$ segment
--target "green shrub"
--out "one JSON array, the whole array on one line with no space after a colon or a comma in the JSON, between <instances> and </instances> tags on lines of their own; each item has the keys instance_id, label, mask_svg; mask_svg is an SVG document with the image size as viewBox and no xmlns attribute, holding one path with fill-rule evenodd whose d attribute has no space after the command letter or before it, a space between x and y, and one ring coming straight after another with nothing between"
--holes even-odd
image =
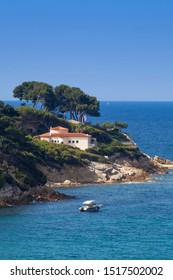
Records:
<instances>
[{"instance_id":1,"label":"green shrub","mask_svg":"<svg viewBox=\"0 0 173 280\"><path fill-rule=\"evenodd\" d=\"M0 188L2 188L3 187L5 182L4 173L2 172L0 172Z\"/></svg>"},{"instance_id":2,"label":"green shrub","mask_svg":"<svg viewBox=\"0 0 173 280\"><path fill-rule=\"evenodd\" d=\"M12 185L14 182L13 178L10 176L12 175L10 175L5 172L2 172L1 170L0 175L0 188L2 188L4 186L5 182L9 184L10 185Z\"/></svg>"}]
</instances>

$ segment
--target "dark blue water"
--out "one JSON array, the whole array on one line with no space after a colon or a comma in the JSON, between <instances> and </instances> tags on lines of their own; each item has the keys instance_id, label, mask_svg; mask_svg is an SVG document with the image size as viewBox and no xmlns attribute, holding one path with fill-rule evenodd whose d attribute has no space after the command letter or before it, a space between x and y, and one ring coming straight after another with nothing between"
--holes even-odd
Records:
<instances>
[{"instance_id":1,"label":"dark blue water","mask_svg":"<svg viewBox=\"0 0 173 280\"><path fill-rule=\"evenodd\" d=\"M75 195L74 199L67 201L63 201L56 203L45 203L0 209L0 259L173 259L173 172L166 175L158 175L149 182L128 184L90 186L70 188L58 188L62 192ZM104 101L101 105L101 111L102 117L98 120L92 119L93 122L114 121L120 120L129 123L128 132L143 151L153 156L156 154L165 157L173 159L173 120L172 116L173 112L173 102L111 102L108 104ZM96 199L104 206L99 213L82 213L77 210L82 202L88 199Z\"/></svg>"},{"instance_id":2,"label":"dark blue water","mask_svg":"<svg viewBox=\"0 0 173 280\"><path fill-rule=\"evenodd\" d=\"M98 120L102 122L109 121L118 121L120 120L128 124L128 129L126 130L142 150L152 156L157 155L173 159L173 102L101 102L101 118ZM93 118L94 123L98 122L97 118Z\"/></svg>"}]
</instances>

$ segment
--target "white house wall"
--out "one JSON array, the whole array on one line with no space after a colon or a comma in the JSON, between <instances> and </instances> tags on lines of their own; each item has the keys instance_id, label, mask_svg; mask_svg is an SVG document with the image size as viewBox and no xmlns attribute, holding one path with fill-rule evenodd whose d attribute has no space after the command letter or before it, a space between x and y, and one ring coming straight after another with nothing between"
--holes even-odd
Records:
<instances>
[{"instance_id":1,"label":"white house wall","mask_svg":"<svg viewBox=\"0 0 173 280\"><path fill-rule=\"evenodd\" d=\"M63 137L63 138L56 136L51 135L51 136L44 137L40 137L40 139L51 143L58 144L65 144L71 146L75 148L76 147L82 150L85 150L91 147L95 146L95 144L91 144L91 138L89 137L71 137L73 136L67 137Z\"/></svg>"},{"instance_id":2,"label":"white house wall","mask_svg":"<svg viewBox=\"0 0 173 280\"><path fill-rule=\"evenodd\" d=\"M50 142L58 144L63 143L67 145L71 146L75 148L76 147L82 150L84 150L88 148L89 146L88 141L88 137L69 137L71 138L67 137L62 138L54 137L52 135Z\"/></svg>"},{"instance_id":3,"label":"white house wall","mask_svg":"<svg viewBox=\"0 0 173 280\"><path fill-rule=\"evenodd\" d=\"M50 142L50 139L47 137L40 137L40 139L45 141Z\"/></svg>"},{"instance_id":4,"label":"white house wall","mask_svg":"<svg viewBox=\"0 0 173 280\"><path fill-rule=\"evenodd\" d=\"M59 137L57 137L51 136L50 141L50 142L58 144L64 143L65 145L64 141L65 140Z\"/></svg>"},{"instance_id":5,"label":"white house wall","mask_svg":"<svg viewBox=\"0 0 173 280\"><path fill-rule=\"evenodd\" d=\"M72 138L67 138L66 141L67 141L66 144L72 146L72 147L76 147L82 150L84 150L88 148L88 137L84 138L86 137L79 137L81 138L74 137Z\"/></svg>"}]
</instances>

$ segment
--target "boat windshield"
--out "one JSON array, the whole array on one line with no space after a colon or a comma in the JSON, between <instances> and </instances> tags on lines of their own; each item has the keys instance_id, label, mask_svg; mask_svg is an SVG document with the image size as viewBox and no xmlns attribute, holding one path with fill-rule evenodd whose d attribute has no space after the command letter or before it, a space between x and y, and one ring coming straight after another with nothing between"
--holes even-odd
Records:
<instances>
[{"instance_id":1,"label":"boat windshield","mask_svg":"<svg viewBox=\"0 0 173 280\"><path fill-rule=\"evenodd\" d=\"M84 202L83 201L83 205L92 205L96 204L96 201L94 200L89 200Z\"/></svg>"}]
</instances>

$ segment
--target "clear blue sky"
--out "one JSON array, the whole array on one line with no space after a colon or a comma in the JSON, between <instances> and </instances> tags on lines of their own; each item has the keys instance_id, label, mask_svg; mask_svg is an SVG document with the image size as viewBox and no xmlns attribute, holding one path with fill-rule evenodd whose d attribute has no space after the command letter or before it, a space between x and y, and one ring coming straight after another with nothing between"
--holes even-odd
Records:
<instances>
[{"instance_id":1,"label":"clear blue sky","mask_svg":"<svg viewBox=\"0 0 173 280\"><path fill-rule=\"evenodd\" d=\"M100 100L130 101L137 100L158 100L173 101L173 0L168 0L6 0L0 2L0 100L13 100L13 88L25 81L39 81L46 82L54 86L64 83L73 86L79 87L88 94L96 96Z\"/></svg>"}]
</instances>

